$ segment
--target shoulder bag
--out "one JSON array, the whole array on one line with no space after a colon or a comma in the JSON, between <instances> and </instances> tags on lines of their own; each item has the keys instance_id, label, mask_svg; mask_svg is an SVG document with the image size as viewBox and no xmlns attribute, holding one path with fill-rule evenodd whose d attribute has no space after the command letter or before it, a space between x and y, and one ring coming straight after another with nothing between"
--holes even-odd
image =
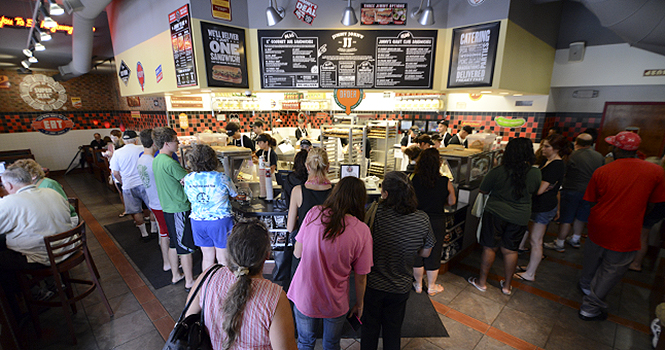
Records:
<instances>
[{"instance_id":1,"label":"shoulder bag","mask_svg":"<svg viewBox=\"0 0 665 350\"><path fill-rule=\"evenodd\" d=\"M216 265L208 270L195 290L190 299L187 303L162 350L212 350L212 346L210 338L205 328L204 321L204 306L199 314L193 314L185 317L185 315L199 291L210 276L222 267L221 265ZM203 299L205 303L205 289Z\"/></svg>"}]
</instances>

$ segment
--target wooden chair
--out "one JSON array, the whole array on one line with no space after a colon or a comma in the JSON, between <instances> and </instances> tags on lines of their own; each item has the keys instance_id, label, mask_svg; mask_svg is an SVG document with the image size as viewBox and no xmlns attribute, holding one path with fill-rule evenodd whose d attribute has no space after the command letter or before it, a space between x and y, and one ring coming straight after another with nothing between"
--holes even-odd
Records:
<instances>
[{"instance_id":1,"label":"wooden chair","mask_svg":"<svg viewBox=\"0 0 665 350\"><path fill-rule=\"evenodd\" d=\"M84 145L79 148L81 148L81 152L83 152L88 168L89 173L90 173L94 174L95 162L93 156L94 156L92 147L88 145Z\"/></svg>"},{"instance_id":2,"label":"wooden chair","mask_svg":"<svg viewBox=\"0 0 665 350\"><path fill-rule=\"evenodd\" d=\"M73 343L77 343L72 315L77 313L76 303L97 289L102 301L110 315L113 316L113 312L99 281L99 274L88 249L85 228L85 223L82 219L78 226L71 230L55 235L44 237L44 241L51 265L42 269L30 270L23 270L18 272L20 286L30 313L31 318L38 335L41 333L38 311L34 306L55 307L62 307ZM54 278L59 301L40 301L34 299L30 290L31 286L50 276ZM84 262L89 270L91 280L74 279L70 277L69 271ZM72 284L90 285L90 287L74 295ZM62 257L67 257L61 261Z\"/></svg>"}]
</instances>

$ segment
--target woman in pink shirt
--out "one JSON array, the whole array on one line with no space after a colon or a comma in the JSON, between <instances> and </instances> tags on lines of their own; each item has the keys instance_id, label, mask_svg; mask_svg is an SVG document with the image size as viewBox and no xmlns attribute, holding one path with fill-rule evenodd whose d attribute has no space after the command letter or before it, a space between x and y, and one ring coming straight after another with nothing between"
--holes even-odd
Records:
<instances>
[{"instance_id":1,"label":"woman in pink shirt","mask_svg":"<svg viewBox=\"0 0 665 350\"><path fill-rule=\"evenodd\" d=\"M371 232L363 222L367 195L364 183L355 177L346 177L337 184L323 205L313 207L306 216L296 238L294 255L302 259L297 269L287 296L294 304L294 312L298 335L298 349L302 350L314 348L319 323L323 320L323 350L339 350L341 333L347 314L351 314L361 318L363 310L363 302L367 276L373 264ZM349 279L352 269L354 273L357 304L349 311Z\"/></svg>"}]
</instances>

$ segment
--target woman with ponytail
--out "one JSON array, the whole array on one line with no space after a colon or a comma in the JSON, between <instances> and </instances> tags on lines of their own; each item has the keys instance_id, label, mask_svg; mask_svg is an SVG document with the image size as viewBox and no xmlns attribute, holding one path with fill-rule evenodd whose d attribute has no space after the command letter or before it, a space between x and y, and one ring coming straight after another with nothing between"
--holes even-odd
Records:
<instances>
[{"instance_id":1,"label":"woman with ponytail","mask_svg":"<svg viewBox=\"0 0 665 350\"><path fill-rule=\"evenodd\" d=\"M469 277L468 282L481 292L485 292L489 270L493 263L499 247L504 257L504 272L505 280L500 281L502 293L509 296L512 292L510 285L517 263L518 255L517 250L526 230L531 214L532 197L537 191L541 183L541 174L539 169L534 167L535 157L532 142L527 138L514 138L507 144L503 158L503 164L491 170L485 177L480 186L480 192L489 195L483 214L479 243L483 246L482 258L479 277Z\"/></svg>"},{"instance_id":2,"label":"woman with ponytail","mask_svg":"<svg viewBox=\"0 0 665 350\"><path fill-rule=\"evenodd\" d=\"M264 224L254 220L241 222L235 225L228 238L227 265L210 276L201 290L195 297L187 315L198 313L204 308L205 323L214 350L241 349L276 349L295 350L294 326L289 302L280 286L267 280L262 277L264 263L270 253L271 247L268 231ZM193 289L200 283L200 277Z\"/></svg>"},{"instance_id":3,"label":"woman with ponytail","mask_svg":"<svg viewBox=\"0 0 665 350\"><path fill-rule=\"evenodd\" d=\"M383 333L383 350L400 350L401 330L413 278L413 267L416 256L423 257L429 256L435 241L428 215L423 211L417 209L418 203L415 191L407 175L402 172L393 171L386 174L382 184L381 197L371 229L373 241L373 266L367 280L361 339L361 350L377 350L379 333Z\"/></svg>"},{"instance_id":4,"label":"woman with ponytail","mask_svg":"<svg viewBox=\"0 0 665 350\"><path fill-rule=\"evenodd\" d=\"M274 151L274 147L276 147L276 140L269 135L265 133L259 135L256 139L256 143L259 149L255 154L255 164L258 163L258 158L263 157L266 164L266 168L269 167L271 171L273 177L277 167L277 155Z\"/></svg>"},{"instance_id":5,"label":"woman with ponytail","mask_svg":"<svg viewBox=\"0 0 665 350\"><path fill-rule=\"evenodd\" d=\"M294 311L298 334L298 350L313 349L316 341L316 334L319 324L323 321L323 350L339 350L341 333L348 313L362 318L366 277L372 267L372 238L368 227L363 221L365 214L366 190L363 181L354 177L344 177L334 188L330 196L323 205L313 207L305 217L296 239L294 255L302 260L294 275L292 285L287 294L288 298L294 303ZM356 305L349 311L349 277L353 270L355 279Z\"/></svg>"}]
</instances>

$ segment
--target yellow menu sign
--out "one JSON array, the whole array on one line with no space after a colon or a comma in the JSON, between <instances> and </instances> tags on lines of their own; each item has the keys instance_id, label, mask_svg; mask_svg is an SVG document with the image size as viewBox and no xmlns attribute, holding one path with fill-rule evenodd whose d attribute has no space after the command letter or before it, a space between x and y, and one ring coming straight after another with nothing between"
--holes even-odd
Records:
<instances>
[{"instance_id":1,"label":"yellow menu sign","mask_svg":"<svg viewBox=\"0 0 665 350\"><path fill-rule=\"evenodd\" d=\"M213 18L220 19L228 21L231 21L231 13L230 0L211 0L211 6L212 14Z\"/></svg>"}]
</instances>

